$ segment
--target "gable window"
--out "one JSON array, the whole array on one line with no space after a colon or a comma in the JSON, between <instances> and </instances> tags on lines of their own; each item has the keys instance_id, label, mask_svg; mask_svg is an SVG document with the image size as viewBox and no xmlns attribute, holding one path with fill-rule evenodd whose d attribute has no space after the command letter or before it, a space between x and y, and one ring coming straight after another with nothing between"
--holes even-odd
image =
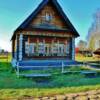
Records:
<instances>
[{"instance_id":1,"label":"gable window","mask_svg":"<svg viewBox=\"0 0 100 100\"><path fill-rule=\"evenodd\" d=\"M52 14L48 12L47 13L46 11L44 16L42 16L42 21L45 23L50 23L52 19Z\"/></svg>"},{"instance_id":2,"label":"gable window","mask_svg":"<svg viewBox=\"0 0 100 100\"><path fill-rule=\"evenodd\" d=\"M52 15L50 13L46 12L45 16L45 20L48 22L50 22L52 19Z\"/></svg>"}]
</instances>

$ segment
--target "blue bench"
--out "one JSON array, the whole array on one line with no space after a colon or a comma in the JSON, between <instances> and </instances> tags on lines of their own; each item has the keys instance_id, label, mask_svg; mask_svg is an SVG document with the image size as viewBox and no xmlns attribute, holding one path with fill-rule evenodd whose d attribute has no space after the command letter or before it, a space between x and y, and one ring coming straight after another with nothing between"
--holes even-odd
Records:
<instances>
[{"instance_id":1,"label":"blue bench","mask_svg":"<svg viewBox=\"0 0 100 100\"><path fill-rule=\"evenodd\" d=\"M41 74L37 73L39 74L19 74L19 76L30 78L46 78L51 77L51 74Z\"/></svg>"},{"instance_id":2,"label":"blue bench","mask_svg":"<svg viewBox=\"0 0 100 100\"><path fill-rule=\"evenodd\" d=\"M80 73L86 77L91 77L89 78L96 77L97 76L97 72L95 71L83 71Z\"/></svg>"}]
</instances>

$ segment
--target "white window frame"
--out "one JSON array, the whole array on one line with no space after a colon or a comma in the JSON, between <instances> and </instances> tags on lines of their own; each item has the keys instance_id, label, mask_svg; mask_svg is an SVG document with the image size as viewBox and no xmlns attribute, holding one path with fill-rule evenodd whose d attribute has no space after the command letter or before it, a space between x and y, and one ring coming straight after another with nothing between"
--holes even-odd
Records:
<instances>
[{"instance_id":1,"label":"white window frame","mask_svg":"<svg viewBox=\"0 0 100 100\"><path fill-rule=\"evenodd\" d=\"M63 56L64 54L64 44L59 44L59 55ZM61 47L61 51L60 49Z\"/></svg>"},{"instance_id":2,"label":"white window frame","mask_svg":"<svg viewBox=\"0 0 100 100\"><path fill-rule=\"evenodd\" d=\"M39 43L38 48L38 53L41 54L45 54L45 44L43 43Z\"/></svg>"},{"instance_id":3,"label":"white window frame","mask_svg":"<svg viewBox=\"0 0 100 100\"><path fill-rule=\"evenodd\" d=\"M25 42L25 54L29 54L29 43L27 42Z\"/></svg>"},{"instance_id":4,"label":"white window frame","mask_svg":"<svg viewBox=\"0 0 100 100\"><path fill-rule=\"evenodd\" d=\"M68 55L70 52L70 43L67 43L66 48L66 54Z\"/></svg>"},{"instance_id":5,"label":"white window frame","mask_svg":"<svg viewBox=\"0 0 100 100\"><path fill-rule=\"evenodd\" d=\"M35 53L34 50L35 43L34 45L34 43L30 43L26 42L25 45L25 54L32 55ZM33 50L30 50L31 49ZM31 51L31 52L30 53L30 51Z\"/></svg>"},{"instance_id":6,"label":"white window frame","mask_svg":"<svg viewBox=\"0 0 100 100\"><path fill-rule=\"evenodd\" d=\"M29 54L34 54L35 52L34 52L34 43L31 43L29 44ZM30 52L30 51L32 51ZM30 50L31 49L31 50Z\"/></svg>"},{"instance_id":7,"label":"white window frame","mask_svg":"<svg viewBox=\"0 0 100 100\"><path fill-rule=\"evenodd\" d=\"M53 17L52 17L51 13L47 12L46 12L44 17L45 19L45 21L50 22L51 21Z\"/></svg>"},{"instance_id":8,"label":"white window frame","mask_svg":"<svg viewBox=\"0 0 100 100\"><path fill-rule=\"evenodd\" d=\"M52 47L52 53L54 54L58 54L58 44L55 43Z\"/></svg>"}]
</instances>

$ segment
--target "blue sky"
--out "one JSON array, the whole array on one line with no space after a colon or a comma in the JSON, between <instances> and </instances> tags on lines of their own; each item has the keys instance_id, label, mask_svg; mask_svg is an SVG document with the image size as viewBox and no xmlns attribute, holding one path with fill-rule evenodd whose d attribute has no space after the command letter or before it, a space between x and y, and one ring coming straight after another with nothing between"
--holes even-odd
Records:
<instances>
[{"instance_id":1,"label":"blue sky","mask_svg":"<svg viewBox=\"0 0 100 100\"><path fill-rule=\"evenodd\" d=\"M0 0L0 47L5 49L11 51L11 44L10 40L14 30L23 22L38 5L42 0ZM58 1L62 7L64 11L77 30L79 32L80 36L80 38L76 39L76 43L81 39L85 40L86 38L87 32L88 34L88 29L89 29L93 21L93 15L100 6L100 0L58 0Z\"/></svg>"}]
</instances>

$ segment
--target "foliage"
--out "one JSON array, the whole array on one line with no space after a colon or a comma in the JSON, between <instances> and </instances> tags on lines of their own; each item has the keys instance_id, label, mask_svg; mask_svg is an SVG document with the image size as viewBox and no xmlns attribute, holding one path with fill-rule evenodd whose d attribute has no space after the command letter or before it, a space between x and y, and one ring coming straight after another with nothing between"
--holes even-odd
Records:
<instances>
[{"instance_id":1,"label":"foliage","mask_svg":"<svg viewBox=\"0 0 100 100\"><path fill-rule=\"evenodd\" d=\"M87 42L82 40L80 40L78 44L79 50L82 51L86 50L87 46Z\"/></svg>"}]
</instances>

